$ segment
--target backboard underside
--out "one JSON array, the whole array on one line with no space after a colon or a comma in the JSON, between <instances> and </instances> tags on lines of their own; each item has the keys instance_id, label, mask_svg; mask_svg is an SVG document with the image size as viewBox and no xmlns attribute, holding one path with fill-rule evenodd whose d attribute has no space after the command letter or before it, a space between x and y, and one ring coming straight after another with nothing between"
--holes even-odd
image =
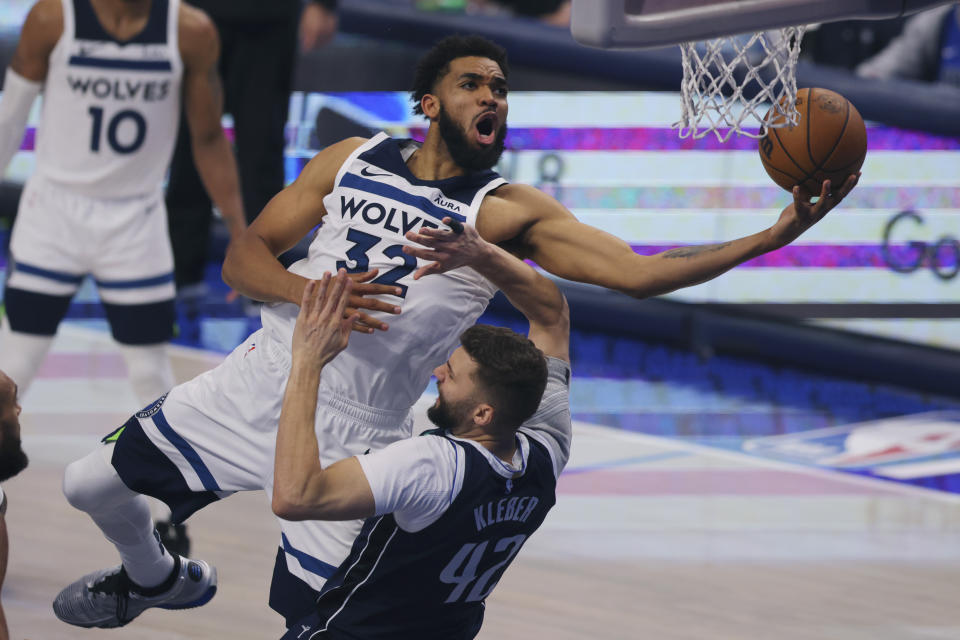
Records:
<instances>
[{"instance_id":1,"label":"backboard underside","mask_svg":"<svg viewBox=\"0 0 960 640\"><path fill-rule=\"evenodd\" d=\"M575 39L585 45L606 48L650 48L798 25L853 19L888 19L910 14L941 4L947 4L953 0L573 0L571 30Z\"/></svg>"}]
</instances>

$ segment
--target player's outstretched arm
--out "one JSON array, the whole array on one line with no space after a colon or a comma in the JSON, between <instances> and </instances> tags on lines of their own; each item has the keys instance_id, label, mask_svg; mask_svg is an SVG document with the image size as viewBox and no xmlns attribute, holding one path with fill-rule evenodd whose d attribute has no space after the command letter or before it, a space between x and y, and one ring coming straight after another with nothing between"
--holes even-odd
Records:
<instances>
[{"instance_id":1,"label":"player's outstretched arm","mask_svg":"<svg viewBox=\"0 0 960 640\"><path fill-rule=\"evenodd\" d=\"M404 246L404 252L432 262L416 270L414 279L464 266L473 268L499 288L530 323L529 337L546 355L569 361L569 312L566 299L555 284L528 265L501 248L484 240L472 226L457 223L446 217L443 223L454 226L460 232L441 229L422 228L419 232L407 232L406 238L425 247Z\"/></svg>"},{"instance_id":2,"label":"player's outstretched arm","mask_svg":"<svg viewBox=\"0 0 960 640\"><path fill-rule=\"evenodd\" d=\"M319 457L319 449L314 426L318 388L323 367L347 346L355 316L345 314L353 284L342 269L335 278L326 273L321 281L309 281L304 291L292 341L292 365L284 397L277 433L272 507L275 514L288 520L319 519L353 519L373 515L375 506L370 486L356 458L349 458L324 469Z\"/></svg>"},{"instance_id":3,"label":"player's outstretched arm","mask_svg":"<svg viewBox=\"0 0 960 640\"><path fill-rule=\"evenodd\" d=\"M179 20L179 39L184 68L183 80L184 108L189 128L194 161L205 188L222 215L232 241L239 237L246 225L237 167L232 148L223 131L221 121L223 110L223 90L217 66L220 50L219 36L214 24L204 12L186 5L180 7Z\"/></svg>"},{"instance_id":4,"label":"player's outstretched arm","mask_svg":"<svg viewBox=\"0 0 960 640\"><path fill-rule=\"evenodd\" d=\"M60 37L63 27L62 7L59 0L40 0L30 10L23 25L18 43L4 79L3 92L0 102L0 177L4 174L9 163L20 147L31 108L46 78L50 54Z\"/></svg>"},{"instance_id":5,"label":"player's outstretched arm","mask_svg":"<svg viewBox=\"0 0 960 640\"><path fill-rule=\"evenodd\" d=\"M857 184L858 176L850 176L843 186L830 193L828 183L816 203L803 200L798 193L794 193L794 202L787 206L772 227L748 236L723 243L674 248L652 256L637 255L627 243L612 235L580 222L556 200L531 187L513 185L495 200L494 208L480 217L480 233L494 241L510 240L510 247L523 257L529 258L549 272L567 279L599 285L641 298L662 294L710 280L745 261L789 244L834 208ZM523 219L522 232L514 239L499 231L504 220Z\"/></svg>"},{"instance_id":6,"label":"player's outstretched arm","mask_svg":"<svg viewBox=\"0 0 960 640\"><path fill-rule=\"evenodd\" d=\"M346 159L364 140L360 138L350 138L322 150L307 164L294 182L272 198L250 226L228 248L221 275L231 288L248 297L266 302L285 302L300 303L308 279L286 270L276 257L288 250L320 224L325 213L323 198L332 191L338 170ZM364 332L387 329L387 324L366 314L362 310L375 310L399 314L400 307L367 296L384 294L399 295L401 291L395 286L367 283L378 274L373 271L362 274L350 274L355 284L348 309L360 310L359 319L355 329Z\"/></svg>"}]
</instances>

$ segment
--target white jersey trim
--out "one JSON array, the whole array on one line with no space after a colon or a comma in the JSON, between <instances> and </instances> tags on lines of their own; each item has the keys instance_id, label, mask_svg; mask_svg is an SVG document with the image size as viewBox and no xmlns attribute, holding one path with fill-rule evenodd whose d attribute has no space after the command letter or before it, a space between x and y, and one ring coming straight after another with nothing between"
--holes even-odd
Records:
<instances>
[{"instance_id":1,"label":"white jersey trim","mask_svg":"<svg viewBox=\"0 0 960 640\"><path fill-rule=\"evenodd\" d=\"M319 634L328 630L330 624L333 620L346 606L352 596L359 588L365 584L374 573L378 565L396 534L398 529L395 528L379 553L376 560L365 577L357 584L344 599L344 601L338 609L328 617L324 624L324 627L310 635L311 640ZM375 529L383 523L383 516L371 530L368 536L366 546L364 550L368 547L373 536ZM357 559L353 566L363 557L364 553L363 551L357 555Z\"/></svg>"}]
</instances>

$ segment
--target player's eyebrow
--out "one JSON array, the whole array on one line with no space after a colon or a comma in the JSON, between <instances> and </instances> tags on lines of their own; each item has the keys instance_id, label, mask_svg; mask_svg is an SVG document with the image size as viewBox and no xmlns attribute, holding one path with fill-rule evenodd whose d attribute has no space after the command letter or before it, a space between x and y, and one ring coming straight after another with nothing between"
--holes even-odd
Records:
<instances>
[{"instance_id":1,"label":"player's eyebrow","mask_svg":"<svg viewBox=\"0 0 960 640\"><path fill-rule=\"evenodd\" d=\"M487 78L485 75L473 72L463 72L458 78L458 80L483 80ZM507 84L506 80L501 75L491 76L489 81L491 85L504 86Z\"/></svg>"}]
</instances>

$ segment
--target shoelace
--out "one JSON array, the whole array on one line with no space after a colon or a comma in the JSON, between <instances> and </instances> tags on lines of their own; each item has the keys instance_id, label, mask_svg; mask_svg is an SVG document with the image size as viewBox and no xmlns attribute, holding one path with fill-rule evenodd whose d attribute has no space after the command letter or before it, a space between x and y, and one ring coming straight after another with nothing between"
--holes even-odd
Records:
<instances>
[{"instance_id":1,"label":"shoelace","mask_svg":"<svg viewBox=\"0 0 960 640\"><path fill-rule=\"evenodd\" d=\"M130 621L125 617L127 616L129 595L130 591L130 580L122 566L117 573L106 576L88 589L92 592L116 597L116 613L118 621L122 625Z\"/></svg>"}]
</instances>

